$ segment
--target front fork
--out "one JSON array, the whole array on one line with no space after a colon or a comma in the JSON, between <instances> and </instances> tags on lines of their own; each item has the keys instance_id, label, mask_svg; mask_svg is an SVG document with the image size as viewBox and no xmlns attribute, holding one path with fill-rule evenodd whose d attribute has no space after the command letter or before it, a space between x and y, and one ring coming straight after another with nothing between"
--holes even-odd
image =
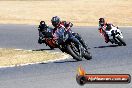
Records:
<instances>
[{"instance_id":1,"label":"front fork","mask_svg":"<svg viewBox=\"0 0 132 88\"><path fill-rule=\"evenodd\" d=\"M86 50L88 50L88 46L82 38L78 33L74 33L72 34L76 37L74 38L77 38L82 45Z\"/></svg>"}]
</instances>

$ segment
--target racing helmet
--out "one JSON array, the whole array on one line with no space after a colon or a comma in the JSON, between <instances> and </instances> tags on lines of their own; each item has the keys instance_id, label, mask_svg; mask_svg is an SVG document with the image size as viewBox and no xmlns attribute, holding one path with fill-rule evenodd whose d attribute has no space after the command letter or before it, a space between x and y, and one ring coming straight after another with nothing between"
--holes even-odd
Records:
<instances>
[{"instance_id":1,"label":"racing helmet","mask_svg":"<svg viewBox=\"0 0 132 88\"><path fill-rule=\"evenodd\" d=\"M40 21L40 25L45 25L45 21Z\"/></svg>"},{"instance_id":2,"label":"racing helmet","mask_svg":"<svg viewBox=\"0 0 132 88\"><path fill-rule=\"evenodd\" d=\"M105 24L105 19L103 18L99 18L99 24L100 26L104 26Z\"/></svg>"},{"instance_id":3,"label":"racing helmet","mask_svg":"<svg viewBox=\"0 0 132 88\"><path fill-rule=\"evenodd\" d=\"M58 16L54 16L53 18L52 16L51 22L54 27L57 27L60 22L60 18Z\"/></svg>"},{"instance_id":4,"label":"racing helmet","mask_svg":"<svg viewBox=\"0 0 132 88\"><path fill-rule=\"evenodd\" d=\"M46 23L44 22L46 21L40 21L40 23L39 28L42 29L46 29L47 27Z\"/></svg>"}]
</instances>

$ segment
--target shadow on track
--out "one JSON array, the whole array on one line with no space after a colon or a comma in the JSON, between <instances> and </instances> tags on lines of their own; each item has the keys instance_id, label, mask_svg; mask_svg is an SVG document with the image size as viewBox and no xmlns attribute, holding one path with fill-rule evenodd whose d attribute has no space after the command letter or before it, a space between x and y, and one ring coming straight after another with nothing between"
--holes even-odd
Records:
<instances>
[{"instance_id":1,"label":"shadow on track","mask_svg":"<svg viewBox=\"0 0 132 88\"><path fill-rule=\"evenodd\" d=\"M40 51L51 50L55 50L53 49L38 49L36 50L31 50L34 51Z\"/></svg>"},{"instance_id":2,"label":"shadow on track","mask_svg":"<svg viewBox=\"0 0 132 88\"><path fill-rule=\"evenodd\" d=\"M54 63L58 64L67 63L71 63L78 62L80 61L71 60L69 61L61 61L51 62ZM41 62L43 63L38 63L41 64L48 64L50 63Z\"/></svg>"},{"instance_id":3,"label":"shadow on track","mask_svg":"<svg viewBox=\"0 0 132 88\"><path fill-rule=\"evenodd\" d=\"M63 61L53 62L56 63L70 63L73 62L71 63L76 62L80 62L78 61L74 61L76 60L72 61L74 60L70 61Z\"/></svg>"},{"instance_id":4,"label":"shadow on track","mask_svg":"<svg viewBox=\"0 0 132 88\"><path fill-rule=\"evenodd\" d=\"M103 46L93 47L96 48L102 48L113 47L118 47L118 45L106 45L108 46Z\"/></svg>"}]
</instances>

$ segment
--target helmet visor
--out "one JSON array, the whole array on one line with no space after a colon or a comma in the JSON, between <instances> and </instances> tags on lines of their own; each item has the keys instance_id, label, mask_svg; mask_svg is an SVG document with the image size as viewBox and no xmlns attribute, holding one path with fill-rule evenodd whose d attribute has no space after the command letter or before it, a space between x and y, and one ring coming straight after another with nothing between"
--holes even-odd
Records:
<instances>
[{"instance_id":1,"label":"helmet visor","mask_svg":"<svg viewBox=\"0 0 132 88\"><path fill-rule=\"evenodd\" d=\"M103 21L99 21L99 24L102 26L104 26L104 22Z\"/></svg>"},{"instance_id":2,"label":"helmet visor","mask_svg":"<svg viewBox=\"0 0 132 88\"><path fill-rule=\"evenodd\" d=\"M53 21L52 24L55 28L58 24L58 22Z\"/></svg>"}]
</instances>

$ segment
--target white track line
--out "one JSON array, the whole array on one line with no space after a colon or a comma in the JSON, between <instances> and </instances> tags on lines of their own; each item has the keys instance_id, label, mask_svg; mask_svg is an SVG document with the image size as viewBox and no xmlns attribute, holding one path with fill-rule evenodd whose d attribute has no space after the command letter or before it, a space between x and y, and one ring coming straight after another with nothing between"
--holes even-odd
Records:
<instances>
[{"instance_id":1,"label":"white track line","mask_svg":"<svg viewBox=\"0 0 132 88\"><path fill-rule=\"evenodd\" d=\"M44 61L40 62L28 63L16 65L4 66L0 66L0 68L5 68L14 67L23 66L37 64L46 63L58 61L62 60L69 59L70 56L68 54L64 54L64 57L57 59ZM16 50L23 50L25 49L13 49ZM33 51L31 50L25 50L27 51ZM58 52L54 52L54 54L56 53L60 53ZM0 49L2 49L1 47Z\"/></svg>"}]
</instances>

